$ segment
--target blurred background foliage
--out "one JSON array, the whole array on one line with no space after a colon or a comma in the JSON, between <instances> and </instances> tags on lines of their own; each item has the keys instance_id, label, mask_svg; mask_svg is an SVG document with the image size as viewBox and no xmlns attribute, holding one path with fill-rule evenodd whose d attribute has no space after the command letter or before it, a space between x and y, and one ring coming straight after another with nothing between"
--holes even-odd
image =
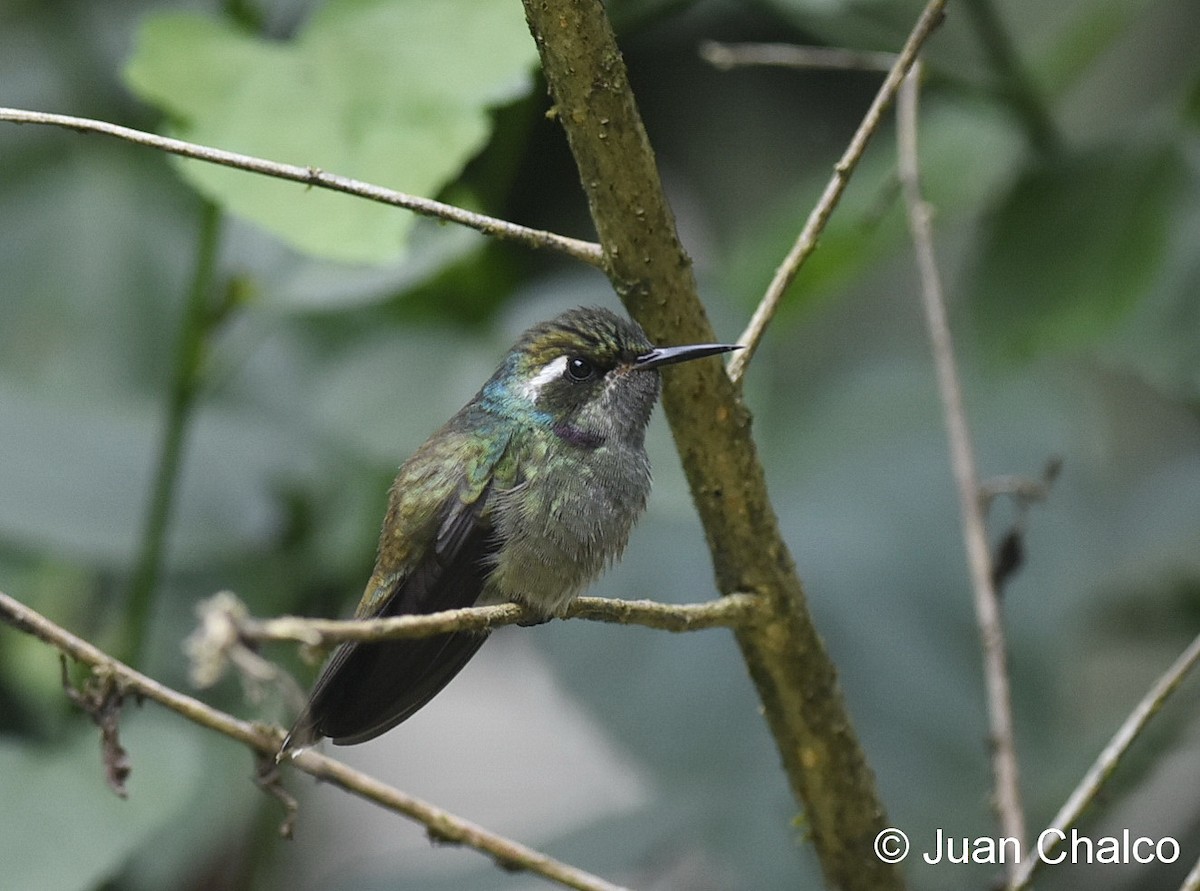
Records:
<instances>
[{"instance_id":1,"label":"blurred background foliage","mask_svg":"<svg viewBox=\"0 0 1200 891\"><path fill-rule=\"evenodd\" d=\"M200 598L231 587L258 613L344 614L367 578L387 486L398 463L475 391L520 329L567 306L616 303L598 272L389 209L189 163L97 137L4 124L0 145L0 588L174 686L188 687L182 648ZM1037 474L1053 455L1064 464L1049 501L1026 517L1027 562L1006 593L1019 746L1031 828L1044 825L1139 696L1200 628L1200 32L1200 6L1187 0L959 0L928 48L920 146L982 472ZM891 124L877 140L751 369L745 386L776 505L893 821L924 847L937 826L958 837L992 834L980 663L944 438L895 181ZM0 7L0 104L105 119L376 181L568 234L591 237L583 200L515 1L289 0L95 3L6 0ZM449 690L399 730L340 756L409 791L590 870L641 889L757 889L818 885L818 873L732 639L723 631L679 636L573 622L500 632ZM105 789L93 727L61 695L56 654L6 627L0 634L0 887L11 890L541 888L532 878L502 875L475 853L431 848L419 828L297 775L287 781L303 798L295 843L278 840L279 806L254 789L248 753L155 707L129 707L122 728L133 766L126 803ZM719 73L697 57L702 40L765 40L896 50L920 8L915 0L613 0L610 7L685 241L719 335L736 338L879 83L878 74L750 69ZM1175 888L1200 851L1200 687L1194 677L1152 727L1084 829L1178 838L1183 856L1174 866L1047 870L1039 888ZM626 557L594 593L690 602L711 596L710 566L662 418L650 432L657 491ZM174 391L182 446L159 573L147 572L149 506ZM995 868L914 862L914 888L988 887ZM203 697L242 716L287 720L280 697L252 703L230 679ZM307 680L314 669L282 646L270 652ZM997 538L1015 518L1003 502L992 513Z\"/></svg>"}]
</instances>

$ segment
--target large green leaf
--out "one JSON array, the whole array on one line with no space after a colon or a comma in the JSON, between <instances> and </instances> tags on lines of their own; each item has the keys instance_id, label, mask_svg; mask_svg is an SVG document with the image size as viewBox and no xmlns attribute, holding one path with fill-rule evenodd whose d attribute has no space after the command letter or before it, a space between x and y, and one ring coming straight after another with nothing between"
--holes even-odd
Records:
<instances>
[{"instance_id":1,"label":"large green leaf","mask_svg":"<svg viewBox=\"0 0 1200 891\"><path fill-rule=\"evenodd\" d=\"M487 108L526 93L536 53L517 5L500 0L336 0L323 8L292 43L276 43L243 34L231 25L190 13L152 16L143 27L125 79L140 96L164 109L177 121L179 134L198 142L294 164L308 165L421 195L435 195L485 143L491 131ZM187 160L180 167L194 186L227 208L266 227L299 249L327 258L358 262L383 262L398 255L413 221L411 214L374 203Z\"/></svg>"},{"instance_id":2,"label":"large green leaf","mask_svg":"<svg viewBox=\"0 0 1200 891\"><path fill-rule=\"evenodd\" d=\"M1069 347L1091 342L1107 333L1137 303L1154 281L1176 199L1180 168L1177 156L1168 148L1157 147L1148 149L1104 149L1084 155L1068 155L1028 168L985 223L979 254L967 284L983 340L1006 355L1026 356L1057 347Z\"/></svg>"}]
</instances>

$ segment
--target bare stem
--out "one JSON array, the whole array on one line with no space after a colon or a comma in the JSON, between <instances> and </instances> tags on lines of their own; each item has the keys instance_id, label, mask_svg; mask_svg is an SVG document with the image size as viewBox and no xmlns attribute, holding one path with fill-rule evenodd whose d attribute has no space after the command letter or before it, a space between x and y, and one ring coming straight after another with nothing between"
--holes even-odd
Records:
<instances>
[{"instance_id":1,"label":"bare stem","mask_svg":"<svg viewBox=\"0 0 1200 891\"><path fill-rule=\"evenodd\" d=\"M746 43L728 44L715 41L706 41L700 45L700 56L717 68L724 70L742 66L775 66L802 69L825 69L888 72L895 63L897 58L895 53L863 51L843 48L772 43Z\"/></svg>"},{"instance_id":2,"label":"bare stem","mask_svg":"<svg viewBox=\"0 0 1200 891\"><path fill-rule=\"evenodd\" d=\"M1179 891L1200 891L1200 859L1199 857L1185 878L1183 883L1180 887Z\"/></svg>"},{"instance_id":3,"label":"bare stem","mask_svg":"<svg viewBox=\"0 0 1200 891\"><path fill-rule=\"evenodd\" d=\"M450 610L424 615L409 615L367 620L330 620L290 617L262 620L249 619L239 623L242 637L248 641L287 640L322 646L348 641L378 641L401 638L430 636L455 631L479 631L536 619L534 614L521 605L512 603ZM621 600L598 597L576 597L562 618L578 618L610 623L640 625L667 631L683 632L738 625L751 619L759 599L749 594L735 594L705 603L673 604L644 600Z\"/></svg>"},{"instance_id":4,"label":"bare stem","mask_svg":"<svg viewBox=\"0 0 1200 891\"><path fill-rule=\"evenodd\" d=\"M882 891L903 888L903 876L895 865L870 856L872 843L888 821L841 694L834 667L807 610L803 588L767 492L763 469L752 437L750 416L732 381L718 363L690 363L664 379L663 403L713 560L717 589L727 596L752 591L760 600L760 617L733 629L796 799L803 804L805 832L817 854L828 885L847 891ZM601 0L523 0L527 19L537 42L543 70L580 177L607 262L606 272L630 313L657 342L707 342L715 336L699 297L690 261L684 252L621 54Z\"/></svg>"},{"instance_id":5,"label":"bare stem","mask_svg":"<svg viewBox=\"0 0 1200 891\"><path fill-rule=\"evenodd\" d=\"M426 826L431 837L440 842L467 845L489 856L504 870L525 870L563 886L581 891L621 891L620 887L483 828L381 782L317 751L307 750L287 762L306 773ZM282 729L243 721L166 686L124 664L11 597L0 592L0 618L21 632L34 636L76 660L117 679L124 691L157 702L193 722L236 740L257 753L273 759L284 737Z\"/></svg>"},{"instance_id":6,"label":"bare stem","mask_svg":"<svg viewBox=\"0 0 1200 891\"><path fill-rule=\"evenodd\" d=\"M1040 478L1019 474L1009 474L992 477L980 483L980 495L986 512L999 496L1008 496L1022 507L1046 500L1062 468L1062 458L1055 456L1048 460Z\"/></svg>"},{"instance_id":7,"label":"bare stem","mask_svg":"<svg viewBox=\"0 0 1200 891\"><path fill-rule=\"evenodd\" d=\"M750 322L738 341L745 348L735 353L728 366L729 377L735 382L740 380L752 358L785 293L805 261L816 249L819 237L845 189L854 170L858 164L922 46L942 21L946 0L930 0L913 28L843 155L835 166L833 174L818 202L811 212L794 245L776 271Z\"/></svg>"},{"instance_id":8,"label":"bare stem","mask_svg":"<svg viewBox=\"0 0 1200 891\"><path fill-rule=\"evenodd\" d=\"M930 208L921 195L917 151L917 130L920 65L915 63L900 92L898 110L899 172L921 283L921 297L932 348L962 518L962 528L982 647L994 787L994 804L1004 836L1018 839L1024 847L1025 821L1020 795L1005 638L999 601L993 579L991 557L987 541L982 498L970 432L966 418L942 286L934 254ZM1010 878L1017 866L1010 864Z\"/></svg>"},{"instance_id":9,"label":"bare stem","mask_svg":"<svg viewBox=\"0 0 1200 891\"><path fill-rule=\"evenodd\" d=\"M285 695L294 698L294 683L290 676L262 658L251 645L269 641L293 641L321 650L346 641L368 642L430 636L458 631L485 631L505 625L542 620L521 605L511 603L374 619L340 621L287 616L263 620L253 619L244 603L231 592L221 591L199 604L196 610L202 622L185 643L193 684L202 688L216 684L232 663L249 690L256 694L267 683L281 686ZM677 605L646 600L619 600L595 597L578 597L563 616L624 625L632 624L676 632L746 625L753 621L761 608L761 599L751 594L735 594L706 603Z\"/></svg>"},{"instance_id":10,"label":"bare stem","mask_svg":"<svg viewBox=\"0 0 1200 891\"><path fill-rule=\"evenodd\" d=\"M1122 724L1051 822L1049 828L1067 832L1073 827L1090 805L1094 802L1105 785L1115 772L1121 760L1148 723L1180 685L1189 672L1200 663L1200 635L1198 635L1150 689ZM1043 859L1035 852L1022 862L1010 878L1009 891L1017 891L1027 887L1033 875L1043 865ZM1185 883L1183 888L1200 888L1200 863L1189 877L1194 884ZM1047 844L1044 853L1050 853L1057 845Z\"/></svg>"},{"instance_id":11,"label":"bare stem","mask_svg":"<svg viewBox=\"0 0 1200 891\"><path fill-rule=\"evenodd\" d=\"M493 237L522 243L529 247L553 249L593 266L602 266L601 249L597 244L527 227L432 200L408 194L324 171L316 167L285 164L145 132L101 121L64 115L0 107L0 121L57 126L81 132L102 134L185 157L343 193L410 210L419 214L467 226Z\"/></svg>"}]
</instances>

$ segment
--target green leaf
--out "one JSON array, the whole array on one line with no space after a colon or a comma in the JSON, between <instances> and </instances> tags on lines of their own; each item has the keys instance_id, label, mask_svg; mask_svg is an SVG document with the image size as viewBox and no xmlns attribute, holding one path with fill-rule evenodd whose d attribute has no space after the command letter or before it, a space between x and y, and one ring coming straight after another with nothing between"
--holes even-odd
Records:
<instances>
[{"instance_id":1,"label":"green leaf","mask_svg":"<svg viewBox=\"0 0 1200 891\"><path fill-rule=\"evenodd\" d=\"M423 196L436 195L486 143L491 130L487 107L515 99L528 92L536 51L517 6L502 0L336 0L323 8L292 43L282 44L247 36L226 23L191 14L157 14L144 24L125 79L136 92L174 117L179 135L198 142L284 162L315 167ZM181 171L197 189L233 212L257 222L301 250L335 260L379 263L396 258L414 221L411 214L363 200L193 161L180 161Z\"/></svg>"},{"instance_id":2,"label":"green leaf","mask_svg":"<svg viewBox=\"0 0 1200 891\"><path fill-rule=\"evenodd\" d=\"M1154 283L1177 193L1180 165L1176 154L1166 147L1145 149L1104 149L1084 155L1067 155L1026 169L984 225L978 257L968 277L967 287L982 340L1007 356L1027 357L1056 348L1083 346L1108 334Z\"/></svg>"}]
</instances>

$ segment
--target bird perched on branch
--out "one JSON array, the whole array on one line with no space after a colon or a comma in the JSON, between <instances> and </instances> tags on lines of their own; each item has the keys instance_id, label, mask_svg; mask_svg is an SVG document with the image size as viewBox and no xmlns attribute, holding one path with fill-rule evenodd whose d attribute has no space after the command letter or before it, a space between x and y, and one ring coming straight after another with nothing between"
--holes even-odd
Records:
<instances>
[{"instance_id":1,"label":"bird perched on branch","mask_svg":"<svg viewBox=\"0 0 1200 891\"><path fill-rule=\"evenodd\" d=\"M374 570L354 616L361 619L432 612L516 600L545 620L561 614L575 597L624 551L632 527L644 509L652 478L643 436L661 388L659 367L736 350L736 345L708 344L655 348L638 325L602 308L578 308L526 330L479 392L402 465L391 489ZM447 685L486 640L486 632L463 632L375 643L351 642L338 646L317 678L305 707L282 746L280 756L309 746L326 736L339 746L369 741L411 716Z\"/></svg>"}]
</instances>

